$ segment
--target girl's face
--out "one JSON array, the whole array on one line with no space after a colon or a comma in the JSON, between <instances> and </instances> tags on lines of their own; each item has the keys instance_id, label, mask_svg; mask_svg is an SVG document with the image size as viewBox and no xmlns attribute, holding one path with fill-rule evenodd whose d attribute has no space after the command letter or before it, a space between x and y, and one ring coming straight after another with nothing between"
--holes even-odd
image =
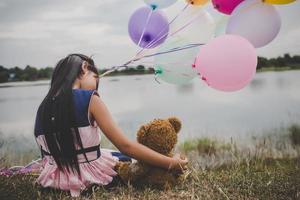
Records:
<instances>
[{"instance_id":1,"label":"girl's face","mask_svg":"<svg viewBox=\"0 0 300 200\"><path fill-rule=\"evenodd\" d=\"M77 78L73 86L74 89L79 89L94 90L98 90L99 80L98 74L95 74L95 73L87 69L88 64L85 60L82 65L82 68L83 74L81 75L82 76Z\"/></svg>"}]
</instances>

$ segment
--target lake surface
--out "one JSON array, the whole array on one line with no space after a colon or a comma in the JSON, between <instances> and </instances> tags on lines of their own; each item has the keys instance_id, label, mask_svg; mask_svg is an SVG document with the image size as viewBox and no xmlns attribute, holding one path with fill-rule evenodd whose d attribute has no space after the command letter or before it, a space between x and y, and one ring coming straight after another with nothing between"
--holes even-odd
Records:
<instances>
[{"instance_id":1,"label":"lake surface","mask_svg":"<svg viewBox=\"0 0 300 200\"><path fill-rule=\"evenodd\" d=\"M300 118L300 71L287 71L283 72L271 72L257 73L254 80L247 87L240 91L231 93L220 92L209 87L202 81L198 79L194 79L190 84L183 86L177 86L162 82L160 84L155 81L153 75L139 75L129 76L107 77L100 79L99 92L115 120L125 133L131 138L135 138L135 134L140 125L155 118L166 118L169 116L176 116L181 119L183 125L180 134L180 139L190 139L194 137L206 136L224 138L228 138L233 137L237 139L247 137L251 135L259 135L275 128L285 127L294 122L299 122ZM24 135L33 139L33 130L36 111L39 105L49 89L49 81L39 81L35 82L9 83L0 84L0 131L6 135Z\"/></svg>"}]
</instances>

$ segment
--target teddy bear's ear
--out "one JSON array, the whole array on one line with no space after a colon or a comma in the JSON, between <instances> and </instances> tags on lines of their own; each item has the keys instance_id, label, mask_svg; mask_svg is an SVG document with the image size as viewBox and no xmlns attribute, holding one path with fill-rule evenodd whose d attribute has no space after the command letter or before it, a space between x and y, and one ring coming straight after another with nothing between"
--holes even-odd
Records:
<instances>
[{"instance_id":1,"label":"teddy bear's ear","mask_svg":"<svg viewBox=\"0 0 300 200\"><path fill-rule=\"evenodd\" d=\"M146 125L142 125L138 131L137 136L137 141L142 144L143 144L144 140L145 139L146 139L147 132L148 130L148 126Z\"/></svg>"},{"instance_id":2,"label":"teddy bear's ear","mask_svg":"<svg viewBox=\"0 0 300 200\"><path fill-rule=\"evenodd\" d=\"M176 134L177 133L181 130L181 125L182 127L181 121L176 117L172 117L168 118L168 120L171 124L175 130Z\"/></svg>"}]
</instances>

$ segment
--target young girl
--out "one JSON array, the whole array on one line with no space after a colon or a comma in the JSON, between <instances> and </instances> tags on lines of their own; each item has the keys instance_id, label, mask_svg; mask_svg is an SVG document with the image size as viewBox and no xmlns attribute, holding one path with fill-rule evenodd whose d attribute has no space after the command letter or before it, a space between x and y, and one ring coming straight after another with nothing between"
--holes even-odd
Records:
<instances>
[{"instance_id":1,"label":"young girl","mask_svg":"<svg viewBox=\"0 0 300 200\"><path fill-rule=\"evenodd\" d=\"M92 184L107 185L111 183L118 176L114 168L118 161L132 161L132 158L145 162L149 164L167 169L175 169L179 170L186 167L187 159L182 160L178 154L171 158L158 153L145 146L134 141L130 141L116 124L97 91L98 90L99 78L98 71L92 59L82 54L71 54L58 62L54 70L49 91L39 107L37 112L34 131L36 140L41 150L44 165L41 173L37 179L36 182L44 187L50 187L68 191L74 196L79 196L81 191ZM102 148L100 148L100 140L101 140L99 128L113 144L117 147L120 152Z\"/></svg>"}]
</instances>

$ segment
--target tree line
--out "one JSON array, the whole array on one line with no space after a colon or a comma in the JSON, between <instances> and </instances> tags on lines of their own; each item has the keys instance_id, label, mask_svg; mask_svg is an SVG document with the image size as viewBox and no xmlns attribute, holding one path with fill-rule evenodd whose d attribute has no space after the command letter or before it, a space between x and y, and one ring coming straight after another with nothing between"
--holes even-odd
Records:
<instances>
[{"instance_id":1,"label":"tree line","mask_svg":"<svg viewBox=\"0 0 300 200\"><path fill-rule=\"evenodd\" d=\"M6 68L0 65L0 83L14 81L33 81L46 79L50 79L52 75L53 71L52 67L41 68L39 69L32 66L28 65L23 69L17 66L10 68ZM277 69L285 67L289 67L291 69L300 69L300 56L296 55L291 57L290 54L285 54L279 57L270 59L262 57L258 57L258 62L257 69L272 68ZM128 67L123 70L114 71L113 73L109 74L109 76L123 75L144 74L154 74L154 68L146 68L142 64L134 67ZM99 75L105 72L110 69L99 69Z\"/></svg>"}]
</instances>

